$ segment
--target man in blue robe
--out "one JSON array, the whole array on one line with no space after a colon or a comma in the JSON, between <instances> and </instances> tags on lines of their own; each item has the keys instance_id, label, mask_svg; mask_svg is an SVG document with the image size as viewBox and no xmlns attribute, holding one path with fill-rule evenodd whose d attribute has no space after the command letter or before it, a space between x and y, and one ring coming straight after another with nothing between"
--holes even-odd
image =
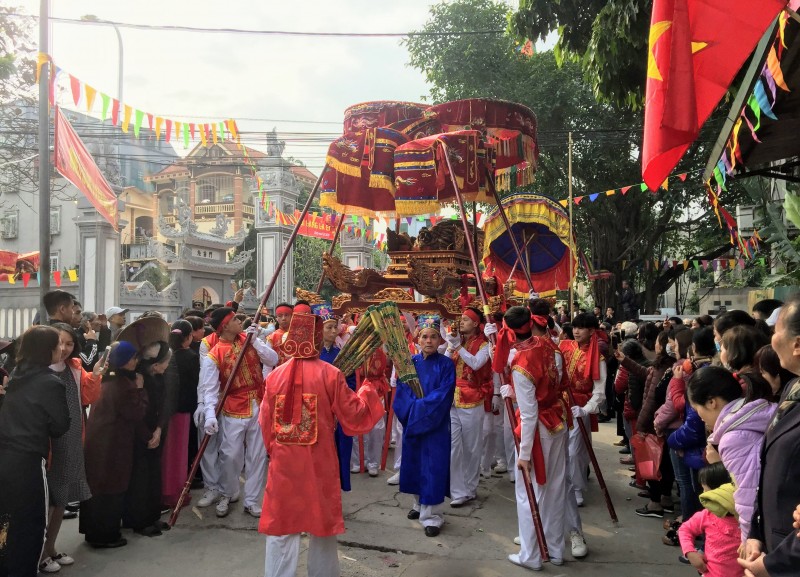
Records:
<instances>
[{"instance_id":1,"label":"man in blue robe","mask_svg":"<svg viewBox=\"0 0 800 577\"><path fill-rule=\"evenodd\" d=\"M328 304L324 303L312 306L312 312L323 319L323 339L319 359L332 365L341 349L335 346L335 341L338 334L339 319L332 314L332 307ZM339 463L341 491L351 491L349 463L354 439L343 432L341 425L337 423L336 430L334 435ZM346 384L355 392L357 383L355 373L346 376Z\"/></svg>"},{"instance_id":2,"label":"man in blue robe","mask_svg":"<svg viewBox=\"0 0 800 577\"><path fill-rule=\"evenodd\" d=\"M406 383L398 382L394 403L394 410L403 427L403 462L400 471L400 491L415 495L415 505L408 515L408 519L418 519L425 528L426 536L433 537L438 535L444 522L442 504L449 491L450 452L451 448L450 414L456 383L455 366L452 360L438 352L441 341L439 316L434 315L421 315L418 319L420 353L412 357L423 391L423 397L418 399Z\"/></svg>"}]
</instances>

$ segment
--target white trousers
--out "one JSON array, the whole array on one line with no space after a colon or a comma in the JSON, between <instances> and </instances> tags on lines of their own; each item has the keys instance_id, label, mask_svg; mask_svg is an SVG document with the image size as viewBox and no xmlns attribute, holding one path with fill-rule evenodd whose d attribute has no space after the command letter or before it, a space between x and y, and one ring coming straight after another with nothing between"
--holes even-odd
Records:
<instances>
[{"instance_id":1,"label":"white trousers","mask_svg":"<svg viewBox=\"0 0 800 577\"><path fill-rule=\"evenodd\" d=\"M568 450L566 512L567 530L582 532L582 525L575 492L579 491L583 492L587 486L587 469L590 463L588 450L583 440L577 419L569 433ZM591 441L591 425L590 418L587 414L583 419Z\"/></svg>"},{"instance_id":2,"label":"white trousers","mask_svg":"<svg viewBox=\"0 0 800 577\"><path fill-rule=\"evenodd\" d=\"M549 556L555 559L563 559L565 544L564 532L565 520L564 504L566 482L567 431L563 430L552 436L543 425L538 424L544 458L546 475L546 485L537 485L533 470L531 474L534 492L538 505ZM521 471L516 466L516 451L514 467L516 477L515 486L519 534L521 543L519 556L521 562L537 565L542 562L528 498Z\"/></svg>"},{"instance_id":3,"label":"white trousers","mask_svg":"<svg viewBox=\"0 0 800 577\"><path fill-rule=\"evenodd\" d=\"M509 472L509 477L511 480L515 480L514 471L516 468L515 440L506 411L505 403L503 403L503 408L501 412L503 432L503 447L505 451L505 456Z\"/></svg>"},{"instance_id":4,"label":"white trousers","mask_svg":"<svg viewBox=\"0 0 800 577\"><path fill-rule=\"evenodd\" d=\"M210 436L209 441L201 458L200 466L203 478L205 488L214 491L221 492L219 461L219 449L221 437L221 433ZM205 433L201 427L198 431L198 443L202 442Z\"/></svg>"},{"instance_id":5,"label":"white trousers","mask_svg":"<svg viewBox=\"0 0 800 577\"><path fill-rule=\"evenodd\" d=\"M380 419L369 433L364 435L364 451L365 469L374 468L379 468L385 435L385 419ZM359 446L360 436L354 436L351 457L351 467L360 467L360 450Z\"/></svg>"},{"instance_id":6,"label":"white trousers","mask_svg":"<svg viewBox=\"0 0 800 577\"><path fill-rule=\"evenodd\" d=\"M482 404L472 408L458 408L454 406L450 408L451 438L450 473L450 490L451 498L455 499L475 497L479 480L480 468L482 432L485 412Z\"/></svg>"},{"instance_id":7,"label":"white trousers","mask_svg":"<svg viewBox=\"0 0 800 577\"><path fill-rule=\"evenodd\" d=\"M220 419L220 458L219 462L221 491L226 497L233 498L239 491L240 485L239 478L244 466L245 477L244 494L244 506L260 508L262 503L260 497L266 482L267 456L260 427L258 421L259 404L253 399L252 404L253 415L248 418L235 418L222 415Z\"/></svg>"},{"instance_id":8,"label":"white trousers","mask_svg":"<svg viewBox=\"0 0 800 577\"><path fill-rule=\"evenodd\" d=\"M301 538L300 533L280 536L266 536L265 577L295 577L298 563ZM307 572L309 577L340 577L340 572L336 536L324 537L316 537L309 534L309 546L307 558Z\"/></svg>"},{"instance_id":9,"label":"white trousers","mask_svg":"<svg viewBox=\"0 0 800 577\"><path fill-rule=\"evenodd\" d=\"M491 412L484 412L483 435L481 465L481 469L490 472L495 461L508 464L505 448L504 432L505 408L502 404L500 413L496 416Z\"/></svg>"},{"instance_id":10,"label":"white trousers","mask_svg":"<svg viewBox=\"0 0 800 577\"><path fill-rule=\"evenodd\" d=\"M419 503L419 496L414 494L414 501L413 510L420 512L419 522L425 527L429 526L442 527L444 523L443 510L443 504L432 505L423 505Z\"/></svg>"},{"instance_id":11,"label":"white trousers","mask_svg":"<svg viewBox=\"0 0 800 577\"><path fill-rule=\"evenodd\" d=\"M394 471L399 472L401 466L402 454L402 435L403 427L396 415L393 418L393 425L392 436L395 440L394 457Z\"/></svg>"}]
</instances>

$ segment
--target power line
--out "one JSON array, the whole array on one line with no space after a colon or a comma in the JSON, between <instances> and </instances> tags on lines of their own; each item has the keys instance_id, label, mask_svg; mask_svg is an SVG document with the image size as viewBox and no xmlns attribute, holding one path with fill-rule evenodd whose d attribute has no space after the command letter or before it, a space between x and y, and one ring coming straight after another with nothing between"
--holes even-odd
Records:
<instances>
[{"instance_id":1,"label":"power line","mask_svg":"<svg viewBox=\"0 0 800 577\"><path fill-rule=\"evenodd\" d=\"M50 21L65 23L87 25L105 25L132 29L177 32L192 32L222 34L235 34L269 36L331 37L358 38L393 38L416 37L438 37L484 35L499 35L507 33L504 29L484 30L475 30L455 32L390 32L376 33L316 31L260 30L254 29L198 27L178 25L138 24L104 20L96 21L66 18L50 17ZM25 18L38 19L38 16L16 13L12 13L7 15Z\"/></svg>"}]
</instances>

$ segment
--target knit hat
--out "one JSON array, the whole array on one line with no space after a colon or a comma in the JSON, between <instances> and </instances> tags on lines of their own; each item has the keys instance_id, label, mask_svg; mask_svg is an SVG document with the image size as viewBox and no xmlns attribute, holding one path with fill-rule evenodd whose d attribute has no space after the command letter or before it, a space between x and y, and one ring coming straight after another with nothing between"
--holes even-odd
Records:
<instances>
[{"instance_id":1,"label":"knit hat","mask_svg":"<svg viewBox=\"0 0 800 577\"><path fill-rule=\"evenodd\" d=\"M112 349L109 355L108 363L112 366L118 368L123 366L129 362L137 353L137 351L133 344L126 341L119 341L114 345L112 345Z\"/></svg>"}]
</instances>

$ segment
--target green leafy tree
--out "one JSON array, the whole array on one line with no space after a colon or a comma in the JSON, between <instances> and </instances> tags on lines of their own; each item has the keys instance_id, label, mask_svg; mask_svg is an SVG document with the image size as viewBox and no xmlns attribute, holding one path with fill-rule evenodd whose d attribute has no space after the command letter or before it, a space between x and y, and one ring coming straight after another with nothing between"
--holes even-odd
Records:
<instances>
[{"instance_id":1,"label":"green leafy tree","mask_svg":"<svg viewBox=\"0 0 800 577\"><path fill-rule=\"evenodd\" d=\"M638 141L642 130L642 115L627 106L596 100L592 85L583 78L581 67L574 59L559 63L555 52L543 52L528 58L518 53L516 41L509 35L452 34L447 36L412 36L405 40L411 65L423 72L432 85L431 98L435 101L474 97L491 97L515 101L529 106L537 113L540 156L536 181L530 190L557 200L568 198L568 132L573 132L573 185L576 196L612 189L641 181ZM578 245L597 268L613 271L615 280L597 282L592 285L595 301L603 305L613 304L620 280L629 278L639 290L643 310L654 310L658 295L668 290L683 272L682 267L654 271L653 260L711 259L730 250L728 239L704 205L702 187L689 181L671 183L669 191L654 195L635 188L626 195L604 196L591 203L586 197L580 205L573 208ZM434 5L422 32L492 30L502 27L507 17L507 5L489 0L461 0ZM685 159L685 169L697 169L705 159L704 148L696 148Z\"/></svg>"},{"instance_id":2,"label":"green leafy tree","mask_svg":"<svg viewBox=\"0 0 800 577\"><path fill-rule=\"evenodd\" d=\"M558 38L554 53L560 61L570 61L579 65L597 97L630 108L637 108L643 106L647 59L648 37L652 0L521 0L518 11L510 17L510 27L516 34L537 41L556 31Z\"/></svg>"}]
</instances>

